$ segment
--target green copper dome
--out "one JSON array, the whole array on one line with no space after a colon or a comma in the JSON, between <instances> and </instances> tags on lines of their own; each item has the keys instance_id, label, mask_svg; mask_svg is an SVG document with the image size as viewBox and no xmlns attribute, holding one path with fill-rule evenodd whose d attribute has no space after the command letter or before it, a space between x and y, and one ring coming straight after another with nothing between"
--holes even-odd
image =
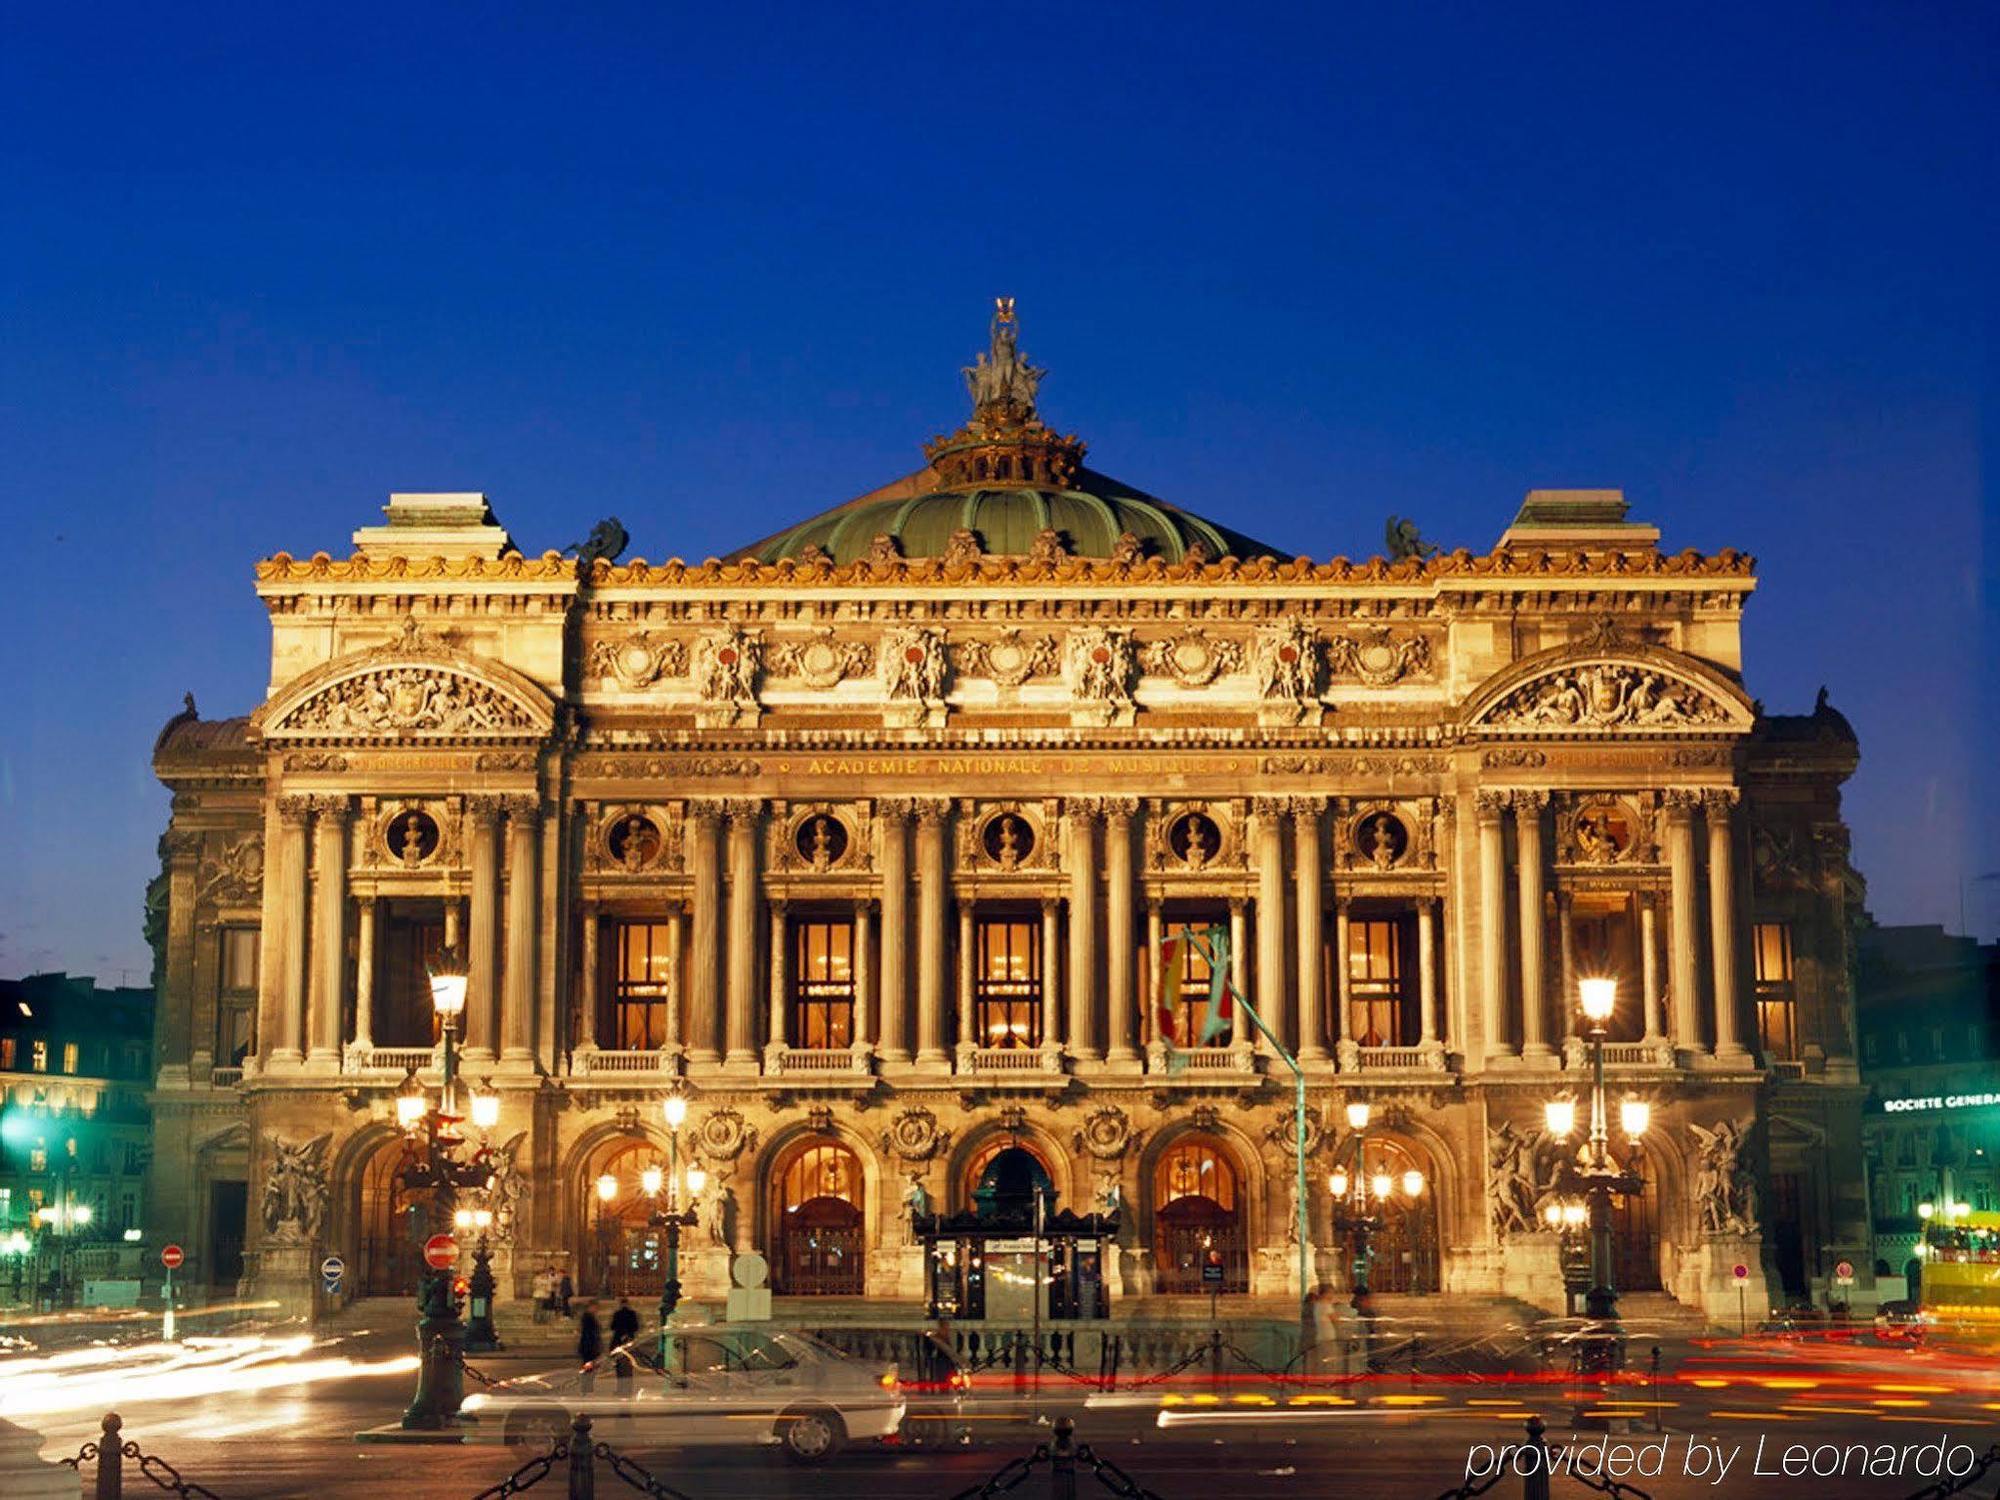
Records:
<instances>
[{"instance_id":1,"label":"green copper dome","mask_svg":"<svg viewBox=\"0 0 2000 1500\"><path fill-rule=\"evenodd\" d=\"M873 554L878 537L887 537L905 559L932 558L968 548L993 556L1027 556L1051 533L1059 553L1103 559L1131 550L1124 537L1136 539L1139 555L1178 564L1194 550L1211 560L1283 553L1082 466L1085 444L1045 426L1036 412L1036 394L1044 372L1030 364L1017 346L1012 298L1002 298L993 319L990 349L963 371L975 410L963 428L925 444L927 468L779 532L732 555L764 562L824 557L842 565Z\"/></svg>"}]
</instances>

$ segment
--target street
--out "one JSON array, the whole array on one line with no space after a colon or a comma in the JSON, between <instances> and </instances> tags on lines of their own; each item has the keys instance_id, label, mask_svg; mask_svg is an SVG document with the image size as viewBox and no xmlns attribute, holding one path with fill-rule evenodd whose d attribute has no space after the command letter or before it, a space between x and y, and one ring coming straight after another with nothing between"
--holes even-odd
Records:
<instances>
[{"instance_id":1,"label":"street","mask_svg":"<svg viewBox=\"0 0 2000 1500\"><path fill-rule=\"evenodd\" d=\"M1047 1381L1040 1397L1017 1395L1011 1378L976 1384L966 1401L970 1446L918 1452L859 1445L820 1468L791 1465L770 1449L676 1451L620 1439L614 1418L593 1435L692 1498L868 1495L883 1500L941 1500L967 1490L1051 1437L1051 1421L1068 1415L1080 1442L1166 1500L1222 1494L1428 1500L1488 1473L1539 1412L1554 1453L1580 1438L1577 1462L1589 1475L1599 1440L1634 1451L1626 1481L1651 1496L1750 1495L1909 1496L1930 1482L1921 1453L1942 1438L1966 1465L2000 1437L2000 1403L1980 1352L1909 1347L1801 1345L1754 1339L1675 1350L1656 1405L1647 1384L1620 1392L1633 1431L1575 1433L1571 1395L1559 1380L1380 1377L1358 1382L1178 1381L1104 1395L1065 1377ZM21 1356L0 1365L0 1392L9 1416L42 1432L45 1457L67 1456L96 1435L104 1409L121 1413L124 1437L227 1500L383 1494L471 1497L499 1483L542 1450L483 1443L456 1445L357 1442L357 1433L395 1423L412 1387L414 1358L386 1331L333 1346L277 1337L163 1356L158 1347ZM473 1367L502 1382L548 1368L548 1359L489 1355ZM1799 1444L1795 1468L1816 1461L1851 1465L1835 1477L1783 1471L1784 1450ZM1029 1472L1014 1494L1048 1494L1047 1466ZM1583 1483L1559 1473L1553 1493L1584 1494ZM1509 1474L1490 1493L1520 1495L1524 1481ZM560 1465L537 1492L563 1494ZM601 1461L597 1483L622 1492ZM1866 1473L1870 1455L1896 1472ZM1084 1465L1078 1493L1097 1490Z\"/></svg>"}]
</instances>

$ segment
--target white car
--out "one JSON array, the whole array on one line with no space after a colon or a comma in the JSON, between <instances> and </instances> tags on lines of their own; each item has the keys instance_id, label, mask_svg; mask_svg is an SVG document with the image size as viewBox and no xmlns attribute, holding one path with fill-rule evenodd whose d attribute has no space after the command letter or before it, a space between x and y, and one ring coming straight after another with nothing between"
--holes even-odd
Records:
<instances>
[{"instance_id":1,"label":"white car","mask_svg":"<svg viewBox=\"0 0 2000 1500\"><path fill-rule=\"evenodd\" d=\"M796 1463L823 1463L851 1441L887 1438L897 1434L907 1409L894 1366L854 1359L803 1333L721 1324L674 1326L668 1336L664 1372L638 1363L623 1388L613 1372L620 1355L608 1354L587 1374L571 1368L518 1379L468 1395L461 1408L483 1437L540 1448L567 1434L576 1415L591 1417L594 1438L619 1447L777 1444ZM658 1353L658 1335L647 1335L633 1346L650 1361Z\"/></svg>"}]
</instances>

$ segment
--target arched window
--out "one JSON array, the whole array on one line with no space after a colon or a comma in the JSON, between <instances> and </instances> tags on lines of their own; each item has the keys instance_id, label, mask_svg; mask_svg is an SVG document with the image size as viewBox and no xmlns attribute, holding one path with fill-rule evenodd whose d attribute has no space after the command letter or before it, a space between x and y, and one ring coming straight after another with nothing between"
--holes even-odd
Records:
<instances>
[{"instance_id":1,"label":"arched window","mask_svg":"<svg viewBox=\"0 0 2000 1500\"><path fill-rule=\"evenodd\" d=\"M864 1252L863 1175L858 1157L842 1143L816 1140L797 1147L782 1163L777 1174L776 1278L775 1290L788 1295L860 1295L864 1290Z\"/></svg>"},{"instance_id":2,"label":"arched window","mask_svg":"<svg viewBox=\"0 0 2000 1500\"><path fill-rule=\"evenodd\" d=\"M400 1179L407 1152L401 1137L386 1140L366 1161L359 1186L360 1264L356 1287L361 1296L398 1296L414 1294L422 1271L420 1245L430 1228L431 1189L408 1190Z\"/></svg>"},{"instance_id":3,"label":"arched window","mask_svg":"<svg viewBox=\"0 0 2000 1500\"><path fill-rule=\"evenodd\" d=\"M1248 1258L1240 1202L1239 1174L1233 1155L1219 1141L1195 1135L1175 1143L1158 1159L1154 1176L1155 1259L1158 1291L1164 1294L1240 1293L1248 1290Z\"/></svg>"},{"instance_id":4,"label":"arched window","mask_svg":"<svg viewBox=\"0 0 2000 1500\"><path fill-rule=\"evenodd\" d=\"M1372 1292L1425 1294L1440 1291L1436 1178L1432 1166L1395 1141L1377 1137L1367 1139L1362 1158L1362 1178L1377 1224L1370 1236L1369 1286ZM1341 1164L1349 1174L1355 1169L1351 1153ZM1352 1254L1351 1245L1342 1254Z\"/></svg>"},{"instance_id":5,"label":"arched window","mask_svg":"<svg viewBox=\"0 0 2000 1500\"><path fill-rule=\"evenodd\" d=\"M995 1140L973 1157L966 1174L966 1200L973 1212L981 1218L1032 1221L1036 1193L1043 1195L1046 1213L1055 1209L1053 1184L1044 1162L1035 1151L1006 1138Z\"/></svg>"},{"instance_id":6,"label":"arched window","mask_svg":"<svg viewBox=\"0 0 2000 1500\"><path fill-rule=\"evenodd\" d=\"M649 1222L665 1204L664 1192L657 1198L644 1192L648 1168L666 1168L666 1153L648 1140L616 1139L592 1155L593 1163L584 1175L586 1241L579 1249L576 1263L586 1269L579 1279L579 1288L609 1296L657 1296L663 1287L665 1272L665 1229ZM608 1198L601 1189L605 1183L611 1188Z\"/></svg>"}]
</instances>

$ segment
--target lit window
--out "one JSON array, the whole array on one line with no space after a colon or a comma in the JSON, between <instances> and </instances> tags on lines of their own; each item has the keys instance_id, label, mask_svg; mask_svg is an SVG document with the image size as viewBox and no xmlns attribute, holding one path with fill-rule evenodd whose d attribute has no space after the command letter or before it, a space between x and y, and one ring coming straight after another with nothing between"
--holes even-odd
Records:
<instances>
[{"instance_id":1,"label":"lit window","mask_svg":"<svg viewBox=\"0 0 2000 1500\"><path fill-rule=\"evenodd\" d=\"M15 1067L16 1059L16 1039L12 1036L0 1037L0 1071L10 1071Z\"/></svg>"},{"instance_id":2,"label":"lit window","mask_svg":"<svg viewBox=\"0 0 2000 1500\"><path fill-rule=\"evenodd\" d=\"M45 1039L37 1038L31 1043L31 1067L33 1071L44 1072L48 1071L49 1054L48 1043Z\"/></svg>"},{"instance_id":3,"label":"lit window","mask_svg":"<svg viewBox=\"0 0 2000 1500\"><path fill-rule=\"evenodd\" d=\"M1349 1028L1346 1034L1363 1047L1406 1045L1407 1007L1405 1003L1404 947L1401 922L1393 920L1352 920L1348 927Z\"/></svg>"},{"instance_id":4,"label":"lit window","mask_svg":"<svg viewBox=\"0 0 2000 1500\"><path fill-rule=\"evenodd\" d=\"M62 1070L65 1074L74 1075L79 1072L80 1051L78 1043L72 1041L63 1044L62 1059Z\"/></svg>"},{"instance_id":5,"label":"lit window","mask_svg":"<svg viewBox=\"0 0 2000 1500\"><path fill-rule=\"evenodd\" d=\"M1767 1056L1789 1060L1797 1055L1797 1036L1792 935L1790 925L1782 923L1757 923L1753 930L1754 975L1761 1045Z\"/></svg>"},{"instance_id":6,"label":"lit window","mask_svg":"<svg viewBox=\"0 0 2000 1500\"><path fill-rule=\"evenodd\" d=\"M1033 1048L1041 1045L1041 933L1038 921L991 919L979 921L976 930L974 1045L995 1048Z\"/></svg>"},{"instance_id":7,"label":"lit window","mask_svg":"<svg viewBox=\"0 0 2000 1500\"><path fill-rule=\"evenodd\" d=\"M42 1173L47 1171L47 1153L45 1141L38 1139L30 1150L29 1157L29 1170L33 1173Z\"/></svg>"},{"instance_id":8,"label":"lit window","mask_svg":"<svg viewBox=\"0 0 2000 1500\"><path fill-rule=\"evenodd\" d=\"M852 921L808 920L793 924L792 1045L809 1049L839 1049L852 1045L855 989Z\"/></svg>"},{"instance_id":9,"label":"lit window","mask_svg":"<svg viewBox=\"0 0 2000 1500\"><path fill-rule=\"evenodd\" d=\"M223 928L219 935L219 988L216 1012L215 1055L224 1066L240 1066L255 1046L254 1034L259 966L259 929L240 926ZM128 1070L136 1077L144 1074L143 1056L131 1063Z\"/></svg>"},{"instance_id":10,"label":"lit window","mask_svg":"<svg viewBox=\"0 0 2000 1500\"><path fill-rule=\"evenodd\" d=\"M672 958L669 923L621 922L617 924L612 991L615 1048L623 1050L652 1050L666 1045L668 1006L673 1003Z\"/></svg>"}]
</instances>

